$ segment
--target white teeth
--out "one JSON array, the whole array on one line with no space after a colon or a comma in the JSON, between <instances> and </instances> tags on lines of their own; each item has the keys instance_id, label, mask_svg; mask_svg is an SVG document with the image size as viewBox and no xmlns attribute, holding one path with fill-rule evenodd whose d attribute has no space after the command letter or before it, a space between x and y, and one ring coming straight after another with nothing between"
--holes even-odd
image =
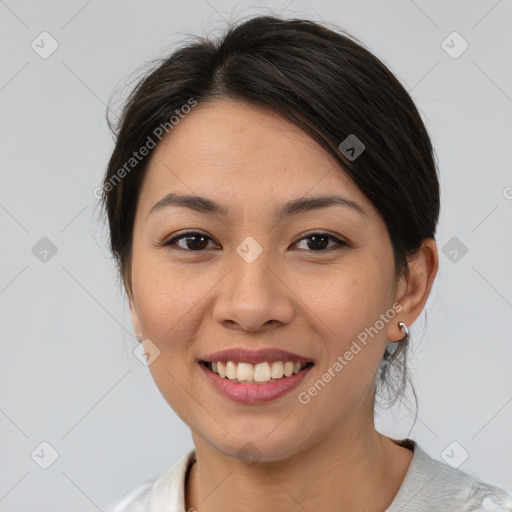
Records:
<instances>
[{"instance_id":1,"label":"white teeth","mask_svg":"<svg viewBox=\"0 0 512 512\"><path fill-rule=\"evenodd\" d=\"M282 378L284 374L283 371L283 363L280 361L275 361L272 363L271 370L271 377L274 379Z\"/></svg>"},{"instance_id":2,"label":"white teeth","mask_svg":"<svg viewBox=\"0 0 512 512\"><path fill-rule=\"evenodd\" d=\"M271 373L270 366L268 362L258 363L258 364L254 365L254 380L257 382L268 382L271 378Z\"/></svg>"},{"instance_id":3,"label":"white teeth","mask_svg":"<svg viewBox=\"0 0 512 512\"><path fill-rule=\"evenodd\" d=\"M238 363L236 375L237 375L237 380L242 381L248 381L253 380L254 374L254 368L252 364L240 362L241 363Z\"/></svg>"},{"instance_id":4,"label":"white teeth","mask_svg":"<svg viewBox=\"0 0 512 512\"><path fill-rule=\"evenodd\" d=\"M226 374L227 378L231 380L235 380L237 377L237 366L234 362L230 361L228 361L226 365Z\"/></svg>"},{"instance_id":5,"label":"white teeth","mask_svg":"<svg viewBox=\"0 0 512 512\"><path fill-rule=\"evenodd\" d=\"M223 361L211 362L211 368L213 372L218 374L222 378L227 378L234 381L250 383L260 383L273 382L284 377L289 377L301 371L305 364L298 362L287 362L277 361L254 364L243 362L236 363L232 361L224 362Z\"/></svg>"},{"instance_id":6,"label":"white teeth","mask_svg":"<svg viewBox=\"0 0 512 512\"><path fill-rule=\"evenodd\" d=\"M284 375L287 377L291 376L293 374L294 364L293 362L286 362L284 365L283 372L284 370Z\"/></svg>"}]
</instances>

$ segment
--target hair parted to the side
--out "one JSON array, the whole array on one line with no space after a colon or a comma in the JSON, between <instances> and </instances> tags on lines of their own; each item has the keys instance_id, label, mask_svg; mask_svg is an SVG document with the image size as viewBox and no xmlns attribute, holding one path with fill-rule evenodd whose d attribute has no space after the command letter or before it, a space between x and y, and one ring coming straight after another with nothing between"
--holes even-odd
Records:
<instances>
[{"instance_id":1,"label":"hair parted to the side","mask_svg":"<svg viewBox=\"0 0 512 512\"><path fill-rule=\"evenodd\" d=\"M111 249L126 290L131 294L131 255L133 227L138 197L152 149L112 187L112 180L133 156L133 152L147 144L148 137L155 138L156 127L169 126L169 120L192 99L198 103L220 99L233 99L265 107L282 116L304 130L332 155L379 212L386 224L394 252L396 276L408 276L408 258L417 252L424 238L434 238L440 210L440 195L437 168L430 139L416 106L407 92L390 70L358 40L341 29L333 30L310 20L258 16L228 28L221 38L197 38L159 61L159 65L139 81L127 99L115 128L109 121L115 137L115 146L104 177L101 202L108 218ZM395 392L395 398L402 394L409 379L407 369L407 343L389 343L379 371L379 384ZM337 147L351 133L364 143L365 151L351 162Z\"/></svg>"}]
</instances>

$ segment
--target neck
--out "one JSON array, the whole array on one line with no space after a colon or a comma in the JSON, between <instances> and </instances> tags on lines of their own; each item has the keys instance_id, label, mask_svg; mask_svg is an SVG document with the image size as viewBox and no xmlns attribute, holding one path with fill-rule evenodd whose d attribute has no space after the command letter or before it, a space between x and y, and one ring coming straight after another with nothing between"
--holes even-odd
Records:
<instances>
[{"instance_id":1,"label":"neck","mask_svg":"<svg viewBox=\"0 0 512 512\"><path fill-rule=\"evenodd\" d=\"M218 512L231 508L252 512L264 512L274 509L302 512L306 510L321 510L328 512L343 510L375 512L384 510L390 505L398 491L408 469L413 453L406 448L399 446L376 431L371 420L371 427L363 431L344 426L330 436L283 460L269 462L259 461L252 465L219 452L197 434L193 434L197 462L191 470L186 487L186 510Z\"/></svg>"}]
</instances>

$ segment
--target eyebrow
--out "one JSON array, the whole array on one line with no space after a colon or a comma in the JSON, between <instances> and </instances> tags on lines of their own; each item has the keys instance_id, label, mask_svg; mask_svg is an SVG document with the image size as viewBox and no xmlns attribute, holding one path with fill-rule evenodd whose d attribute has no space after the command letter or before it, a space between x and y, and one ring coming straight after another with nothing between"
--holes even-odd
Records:
<instances>
[{"instance_id":1,"label":"eyebrow","mask_svg":"<svg viewBox=\"0 0 512 512\"><path fill-rule=\"evenodd\" d=\"M367 218L368 214L362 206L353 201L338 195L322 195L313 197L291 200L285 203L278 208L275 213L276 220L280 220L287 216L299 214L322 208L333 206L342 206L352 210ZM230 209L210 199L195 195L181 195L174 193L169 193L157 202L149 211L148 216L155 212L171 206L188 208L202 213L211 214L215 214L224 217L228 217Z\"/></svg>"}]
</instances>

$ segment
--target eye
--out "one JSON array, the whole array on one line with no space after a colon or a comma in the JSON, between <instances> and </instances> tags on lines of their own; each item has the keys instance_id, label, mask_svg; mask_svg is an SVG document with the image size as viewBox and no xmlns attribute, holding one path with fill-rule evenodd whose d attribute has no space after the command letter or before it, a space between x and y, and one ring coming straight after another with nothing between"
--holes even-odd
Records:
<instances>
[{"instance_id":1,"label":"eye","mask_svg":"<svg viewBox=\"0 0 512 512\"><path fill-rule=\"evenodd\" d=\"M208 236L198 232L194 232L190 231L182 234L169 240L164 241L161 245L166 247L175 246L179 249L183 250L187 252L202 252L202 249L206 248L208 240L213 240ZM178 245L177 242L183 240L183 244L185 247Z\"/></svg>"},{"instance_id":2,"label":"eye","mask_svg":"<svg viewBox=\"0 0 512 512\"><path fill-rule=\"evenodd\" d=\"M210 236L197 232L190 231L181 234L171 239L165 241L160 245L167 247L174 247L187 252L201 252L208 247L208 242L212 240ZM341 247L349 244L328 233L324 232L316 232L308 235L299 240L296 244L308 239L307 247L311 250L308 252L323 252L336 246ZM327 247L329 240L334 241L334 246Z\"/></svg>"},{"instance_id":3,"label":"eye","mask_svg":"<svg viewBox=\"0 0 512 512\"><path fill-rule=\"evenodd\" d=\"M328 249L336 248L336 246L340 247L349 245L347 243L330 234L326 232L315 232L308 235L304 237L297 242L296 243L302 242L304 240L308 240L312 241L307 243L307 247L314 250L308 252L328 252L326 246L329 240L332 240L336 243Z\"/></svg>"}]
</instances>

